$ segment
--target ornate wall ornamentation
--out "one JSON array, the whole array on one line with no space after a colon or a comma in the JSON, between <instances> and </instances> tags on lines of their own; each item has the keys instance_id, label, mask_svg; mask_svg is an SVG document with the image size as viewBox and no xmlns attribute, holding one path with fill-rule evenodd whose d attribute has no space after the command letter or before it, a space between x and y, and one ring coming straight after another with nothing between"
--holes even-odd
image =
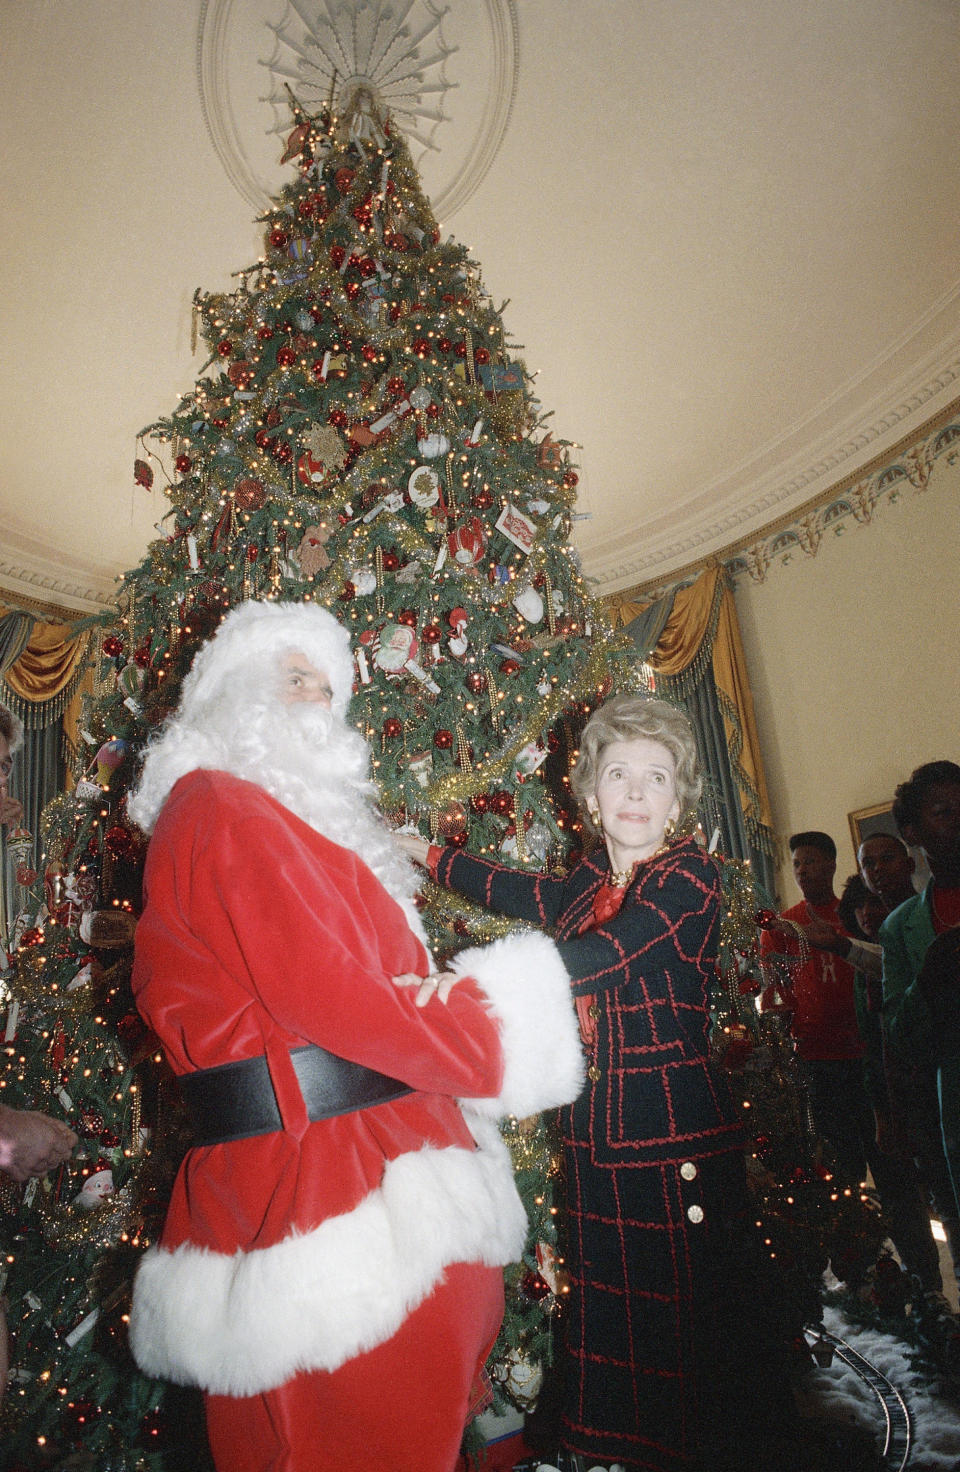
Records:
<instances>
[{"instance_id":1,"label":"ornate wall ornamentation","mask_svg":"<svg viewBox=\"0 0 960 1472\"><path fill-rule=\"evenodd\" d=\"M267 207L272 190L254 159L254 134L290 132L285 87L289 86L308 111L319 111L331 95L341 109L361 90L384 111L394 113L413 147L418 168L427 154L437 151L437 131L455 117L460 146L450 152L454 170L430 190L437 217L448 220L478 188L495 159L510 120L517 86L519 54L516 0L453 0L441 10L430 0L356 0L349 4L322 0L287 0L280 21L268 20L262 0L202 0L198 22L196 64L202 112L211 141L234 188L258 211ZM256 45L258 29L266 52L259 65L269 74L271 89L255 113L237 67L237 47ZM485 71L482 105L475 120L456 116L457 76L469 68L472 75ZM447 33L458 20L472 37L485 24L482 43L468 47L451 43Z\"/></svg>"}]
</instances>

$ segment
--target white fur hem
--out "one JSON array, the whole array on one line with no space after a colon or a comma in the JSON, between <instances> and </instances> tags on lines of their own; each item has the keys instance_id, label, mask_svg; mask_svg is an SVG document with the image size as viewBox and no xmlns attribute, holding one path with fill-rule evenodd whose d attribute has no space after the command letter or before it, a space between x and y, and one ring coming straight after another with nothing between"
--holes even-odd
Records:
<instances>
[{"instance_id":1,"label":"white fur hem","mask_svg":"<svg viewBox=\"0 0 960 1472\"><path fill-rule=\"evenodd\" d=\"M129 1335L134 1355L144 1373L220 1394L246 1397L278 1387L300 1371L329 1370L389 1339L438 1283L445 1267L461 1261L500 1266L520 1258L528 1224L515 1186L509 1154L496 1129L479 1119L472 1127L482 1138L478 1150L425 1148L387 1163L382 1183L353 1210L268 1248L228 1256L186 1244L171 1252L154 1246L142 1258L135 1282Z\"/></svg>"},{"instance_id":2,"label":"white fur hem","mask_svg":"<svg viewBox=\"0 0 960 1472\"><path fill-rule=\"evenodd\" d=\"M568 975L554 943L540 932L517 932L483 947L470 948L456 955L450 969L475 980L487 997L489 1009L498 1021L504 1058L504 1078L498 1098L462 1100L471 1111L496 1118L511 1114L521 1118L574 1101L583 1087L585 1064Z\"/></svg>"}]
</instances>

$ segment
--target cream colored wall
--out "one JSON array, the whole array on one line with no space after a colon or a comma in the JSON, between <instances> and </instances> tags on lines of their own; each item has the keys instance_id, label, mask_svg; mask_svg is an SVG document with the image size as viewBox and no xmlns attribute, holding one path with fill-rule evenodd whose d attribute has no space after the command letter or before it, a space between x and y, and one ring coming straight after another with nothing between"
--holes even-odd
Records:
<instances>
[{"instance_id":1,"label":"cream colored wall","mask_svg":"<svg viewBox=\"0 0 960 1472\"><path fill-rule=\"evenodd\" d=\"M951 466L940 460L924 492L907 486L896 503L882 503L868 526L847 519L840 534L828 534L814 558L797 551L788 565L773 565L762 585L742 577L736 595L776 830L785 850L787 835L802 828L820 828L831 833L838 845L838 881L855 867L847 813L890 799L896 784L922 762L947 757L960 762L960 596L960 462ZM780 897L785 904L800 898L787 864L781 866Z\"/></svg>"}]
</instances>

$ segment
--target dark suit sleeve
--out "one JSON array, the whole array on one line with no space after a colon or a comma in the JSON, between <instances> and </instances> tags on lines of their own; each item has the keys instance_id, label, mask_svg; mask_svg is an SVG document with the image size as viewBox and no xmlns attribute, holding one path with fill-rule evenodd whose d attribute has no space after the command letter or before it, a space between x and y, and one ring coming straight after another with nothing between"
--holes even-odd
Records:
<instances>
[{"instance_id":1,"label":"dark suit sleeve","mask_svg":"<svg viewBox=\"0 0 960 1472\"><path fill-rule=\"evenodd\" d=\"M509 917L524 920L540 928L552 931L559 913L564 881L558 877L539 875L515 869L448 847L443 849L437 864L436 880L444 887L457 891L485 908Z\"/></svg>"},{"instance_id":2,"label":"dark suit sleeve","mask_svg":"<svg viewBox=\"0 0 960 1472\"><path fill-rule=\"evenodd\" d=\"M636 973L647 977L675 969L678 964L711 970L715 959L721 885L717 869L710 857L691 847L669 858L631 891L619 913L610 921L558 946L575 995L589 995L624 986Z\"/></svg>"}]
</instances>

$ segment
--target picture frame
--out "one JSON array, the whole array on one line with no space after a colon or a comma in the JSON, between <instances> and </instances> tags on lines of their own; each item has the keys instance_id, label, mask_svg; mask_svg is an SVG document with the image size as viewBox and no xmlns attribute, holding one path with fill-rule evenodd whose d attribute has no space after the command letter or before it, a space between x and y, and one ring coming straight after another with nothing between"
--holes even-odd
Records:
<instances>
[{"instance_id":1,"label":"picture frame","mask_svg":"<svg viewBox=\"0 0 960 1472\"><path fill-rule=\"evenodd\" d=\"M892 799L847 813L854 854L855 858L864 839L879 833L890 834L899 838L898 831L892 815Z\"/></svg>"}]
</instances>

